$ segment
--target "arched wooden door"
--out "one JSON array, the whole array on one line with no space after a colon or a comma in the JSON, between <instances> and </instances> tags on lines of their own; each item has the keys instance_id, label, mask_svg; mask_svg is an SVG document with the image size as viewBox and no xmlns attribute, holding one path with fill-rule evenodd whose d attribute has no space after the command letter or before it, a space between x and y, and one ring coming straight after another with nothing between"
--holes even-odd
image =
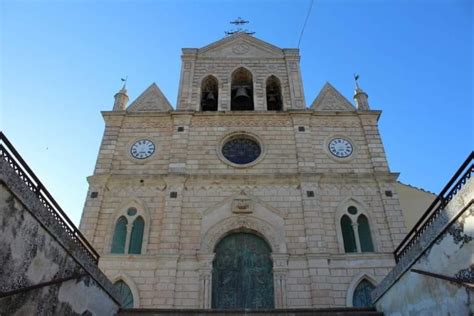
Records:
<instances>
[{"instance_id":1,"label":"arched wooden door","mask_svg":"<svg viewBox=\"0 0 474 316\"><path fill-rule=\"evenodd\" d=\"M271 250L267 243L261 238L255 235L247 233L235 233L226 237L219 242L215 249L216 255L213 263L212 286L212 308L219 309L269 309L274 308L274 295Z\"/></svg>"}]
</instances>

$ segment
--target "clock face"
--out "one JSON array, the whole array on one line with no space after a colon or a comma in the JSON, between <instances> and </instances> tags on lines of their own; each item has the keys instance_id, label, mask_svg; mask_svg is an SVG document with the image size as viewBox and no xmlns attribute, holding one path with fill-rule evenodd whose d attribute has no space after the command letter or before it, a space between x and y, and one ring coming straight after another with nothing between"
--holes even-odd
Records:
<instances>
[{"instance_id":1,"label":"clock face","mask_svg":"<svg viewBox=\"0 0 474 316\"><path fill-rule=\"evenodd\" d=\"M155 146L153 142L149 140L145 139L141 139L134 143L131 147L130 152L133 157L137 159L145 159L149 157L153 154L155 150Z\"/></svg>"},{"instance_id":2,"label":"clock face","mask_svg":"<svg viewBox=\"0 0 474 316\"><path fill-rule=\"evenodd\" d=\"M348 157L352 154L353 150L353 146L352 145L348 140L341 138L334 138L329 142L328 147L329 151L335 156L339 158L344 158Z\"/></svg>"}]
</instances>

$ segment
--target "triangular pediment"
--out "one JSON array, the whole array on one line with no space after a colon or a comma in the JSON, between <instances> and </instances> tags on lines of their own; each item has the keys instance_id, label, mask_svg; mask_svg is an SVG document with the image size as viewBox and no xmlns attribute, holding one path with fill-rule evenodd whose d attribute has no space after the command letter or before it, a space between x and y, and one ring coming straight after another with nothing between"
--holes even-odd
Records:
<instances>
[{"instance_id":1,"label":"triangular pediment","mask_svg":"<svg viewBox=\"0 0 474 316\"><path fill-rule=\"evenodd\" d=\"M198 55L203 57L224 58L239 58L243 57L245 58L280 57L284 57L283 50L273 45L249 35L245 33L238 33L224 38L208 45L198 50Z\"/></svg>"},{"instance_id":2,"label":"triangular pediment","mask_svg":"<svg viewBox=\"0 0 474 316\"><path fill-rule=\"evenodd\" d=\"M134 101L130 105L127 110L131 112L152 111L167 112L173 110L172 106L157 85L153 83Z\"/></svg>"},{"instance_id":3,"label":"triangular pediment","mask_svg":"<svg viewBox=\"0 0 474 316\"><path fill-rule=\"evenodd\" d=\"M318 111L356 111L353 105L338 91L329 83L327 82L323 87L318 95L311 105L311 109Z\"/></svg>"}]
</instances>

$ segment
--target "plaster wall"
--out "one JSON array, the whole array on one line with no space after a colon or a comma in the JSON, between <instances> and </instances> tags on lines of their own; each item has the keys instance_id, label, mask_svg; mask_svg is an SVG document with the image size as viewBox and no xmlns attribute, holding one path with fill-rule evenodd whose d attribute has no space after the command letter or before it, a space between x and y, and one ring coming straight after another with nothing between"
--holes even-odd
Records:
<instances>
[{"instance_id":1,"label":"plaster wall","mask_svg":"<svg viewBox=\"0 0 474 316\"><path fill-rule=\"evenodd\" d=\"M402 183L397 182L395 186L397 192L399 196L400 205L403 212L403 214L407 231L411 230L416 223L434 200L436 197L436 195L430 192L424 191Z\"/></svg>"},{"instance_id":2,"label":"plaster wall","mask_svg":"<svg viewBox=\"0 0 474 316\"><path fill-rule=\"evenodd\" d=\"M376 289L376 309L387 315L470 315L474 312L473 290L459 284L413 272L409 269L415 269L439 274L458 279L472 284L474 277L474 207L473 203L474 195L474 182L472 178L466 180L466 184L453 198L438 217L434 219L430 226L420 238L418 243L413 246L413 250L406 254L408 260L403 260L409 263L411 257L415 258L419 256L412 265L406 265L399 263L383 282L380 288ZM458 214L462 214L454 222L446 226L450 219Z\"/></svg>"},{"instance_id":3,"label":"plaster wall","mask_svg":"<svg viewBox=\"0 0 474 316\"><path fill-rule=\"evenodd\" d=\"M0 299L0 315L9 315L111 315L118 311L118 306L111 298L77 263L54 238L29 212L4 183L0 181L0 263L0 292L6 292L70 276L76 274L82 274L83 276L68 281L23 292Z\"/></svg>"}]
</instances>

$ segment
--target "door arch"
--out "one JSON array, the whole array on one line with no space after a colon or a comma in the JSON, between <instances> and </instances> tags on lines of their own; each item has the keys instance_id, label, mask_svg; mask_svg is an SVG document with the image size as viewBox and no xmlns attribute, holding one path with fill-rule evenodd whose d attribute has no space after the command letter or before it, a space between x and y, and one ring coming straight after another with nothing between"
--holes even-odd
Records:
<instances>
[{"instance_id":1,"label":"door arch","mask_svg":"<svg viewBox=\"0 0 474 316\"><path fill-rule=\"evenodd\" d=\"M273 264L271 258L271 249L267 242L258 236L250 233L240 232L231 234L223 238L217 245L215 249L215 258L213 262L212 277L212 308L217 309L274 309Z\"/></svg>"}]
</instances>

